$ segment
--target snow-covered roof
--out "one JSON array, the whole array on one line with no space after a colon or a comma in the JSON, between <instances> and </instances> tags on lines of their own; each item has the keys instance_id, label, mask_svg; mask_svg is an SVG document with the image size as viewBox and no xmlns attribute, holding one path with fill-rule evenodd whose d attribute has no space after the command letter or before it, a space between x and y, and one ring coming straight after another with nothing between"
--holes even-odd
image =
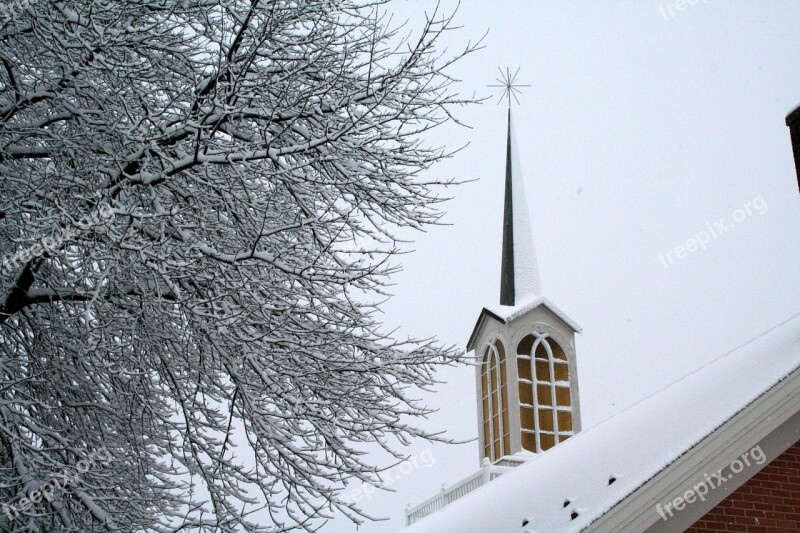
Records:
<instances>
[{"instance_id":1,"label":"snow-covered roof","mask_svg":"<svg viewBox=\"0 0 800 533\"><path fill-rule=\"evenodd\" d=\"M488 316L493 318L504 324L508 323L519 318L538 306L544 306L576 332L581 334L582 330L577 323L557 307L546 297L530 294L518 300L516 305L511 306L501 305L492 305L484 307L480 314L469 340L467 344L467 350L473 350L477 334L484 319Z\"/></svg>"},{"instance_id":2,"label":"snow-covered roof","mask_svg":"<svg viewBox=\"0 0 800 533\"><path fill-rule=\"evenodd\" d=\"M508 323L520 317L540 305L544 305L574 330L578 333L582 332L581 327L548 299L543 296L528 295L528 296L519 300L516 305L512 306L494 305L486 306L485 309L501 319L504 323Z\"/></svg>"},{"instance_id":3,"label":"snow-covered roof","mask_svg":"<svg viewBox=\"0 0 800 533\"><path fill-rule=\"evenodd\" d=\"M792 373L800 371L800 314L791 318L622 412L577 435L405 529L406 533L440 532L481 533L580 531L604 514Z\"/></svg>"}]
</instances>

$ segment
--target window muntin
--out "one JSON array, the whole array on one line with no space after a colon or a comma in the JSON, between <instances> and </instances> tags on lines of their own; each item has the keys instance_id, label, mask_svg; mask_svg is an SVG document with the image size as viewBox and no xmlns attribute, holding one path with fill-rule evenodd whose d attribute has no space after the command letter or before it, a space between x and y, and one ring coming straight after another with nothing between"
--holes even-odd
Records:
<instances>
[{"instance_id":1,"label":"window muntin","mask_svg":"<svg viewBox=\"0 0 800 533\"><path fill-rule=\"evenodd\" d=\"M535 452L545 451L573 435L572 413L568 362L565 352L553 338L546 335L532 334L523 338L518 345L517 351L518 383L520 403L521 443L523 448Z\"/></svg>"},{"instance_id":2,"label":"window muntin","mask_svg":"<svg viewBox=\"0 0 800 533\"><path fill-rule=\"evenodd\" d=\"M494 462L510 452L510 428L508 408L508 395L506 373L506 359L502 344L498 341L493 341L485 350L481 371L481 382L484 444L484 456Z\"/></svg>"}]
</instances>

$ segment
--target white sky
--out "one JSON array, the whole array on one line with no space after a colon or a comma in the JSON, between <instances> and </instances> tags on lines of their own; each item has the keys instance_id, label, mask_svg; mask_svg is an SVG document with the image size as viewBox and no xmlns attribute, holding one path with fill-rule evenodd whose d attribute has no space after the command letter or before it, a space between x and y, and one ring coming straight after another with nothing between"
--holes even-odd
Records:
<instances>
[{"instance_id":1,"label":"white sky","mask_svg":"<svg viewBox=\"0 0 800 533\"><path fill-rule=\"evenodd\" d=\"M670 1L566 2L562 0L528 2L463 0L456 18L464 28L447 36L453 50L490 29L485 49L463 60L451 73L463 80L461 92L489 95L499 67L521 67L520 82L531 84L513 111L545 295L584 328L576 342L583 428L593 426L800 310L800 203L785 116L800 100L800 2L702 0L669 18ZM505 108L491 101L460 113L472 130L452 126L432 134L430 142L454 147L469 142L471 146L432 170L430 176L479 180L450 190L453 200L444 205L449 225L417 235L413 253L403 256L404 272L396 276L395 297L385 305L385 322L415 336L437 335L443 342L464 346L483 305L498 303L505 144ZM361 526L359 533L395 531L403 526L403 508L432 496L444 482L455 483L478 468L477 443L449 446L417 443L408 453L425 454L414 467L392 470L394 493L373 494L362 506L369 512L392 520ZM474 369L465 367L440 372L443 384L425 401L441 409L425 427L447 429L453 438L470 439L477 437ZM666 268L657 254L666 254L722 218L730 230ZM413 24L435 2L396 0L388 7ZM354 524L338 518L321 529L323 533L355 532Z\"/></svg>"}]
</instances>

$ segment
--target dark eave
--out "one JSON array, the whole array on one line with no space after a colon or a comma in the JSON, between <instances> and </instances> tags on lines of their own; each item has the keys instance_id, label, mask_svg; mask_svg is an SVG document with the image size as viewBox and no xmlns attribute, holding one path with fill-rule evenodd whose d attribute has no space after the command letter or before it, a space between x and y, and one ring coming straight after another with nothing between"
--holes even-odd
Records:
<instances>
[{"instance_id":1,"label":"dark eave","mask_svg":"<svg viewBox=\"0 0 800 533\"><path fill-rule=\"evenodd\" d=\"M795 167L798 181L798 187L800 190L800 106L799 106L786 116L786 124L790 129L790 134L795 163Z\"/></svg>"},{"instance_id":2,"label":"dark eave","mask_svg":"<svg viewBox=\"0 0 800 533\"><path fill-rule=\"evenodd\" d=\"M507 322L499 316L493 312L485 308L483 308L478 318L468 341L467 346L467 350L468 352L474 349L474 343L479 330L485 318L488 317L492 318L503 324Z\"/></svg>"}]
</instances>

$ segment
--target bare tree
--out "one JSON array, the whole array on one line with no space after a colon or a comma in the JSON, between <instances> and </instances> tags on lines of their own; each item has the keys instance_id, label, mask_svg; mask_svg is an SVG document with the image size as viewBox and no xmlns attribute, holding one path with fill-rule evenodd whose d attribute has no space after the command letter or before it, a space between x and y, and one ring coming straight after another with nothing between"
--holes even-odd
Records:
<instances>
[{"instance_id":1,"label":"bare tree","mask_svg":"<svg viewBox=\"0 0 800 533\"><path fill-rule=\"evenodd\" d=\"M378 469L363 458L363 446L379 444L400 459L402 444L412 437L439 438L412 425L430 411L413 399L413 391L433 385L436 366L460 361L460 353L433 340L397 339L383 331L371 301L382 298L399 249L398 228L422 228L439 220L440 189L451 181L425 181L419 173L450 153L421 142L427 130L451 120L452 107L472 102L453 93L446 68L477 45L451 55L437 48L441 34L452 28L452 17L434 13L413 41L386 17L381 1L40 0L14 4L20 9L0 26L0 250L3 260L0 330L0 494L0 528L4 531L150 530L277 531L314 528L336 509L359 521L365 514L338 495L347 482L378 482ZM90 456L102 449L111 457L103 462Z\"/></svg>"}]
</instances>

